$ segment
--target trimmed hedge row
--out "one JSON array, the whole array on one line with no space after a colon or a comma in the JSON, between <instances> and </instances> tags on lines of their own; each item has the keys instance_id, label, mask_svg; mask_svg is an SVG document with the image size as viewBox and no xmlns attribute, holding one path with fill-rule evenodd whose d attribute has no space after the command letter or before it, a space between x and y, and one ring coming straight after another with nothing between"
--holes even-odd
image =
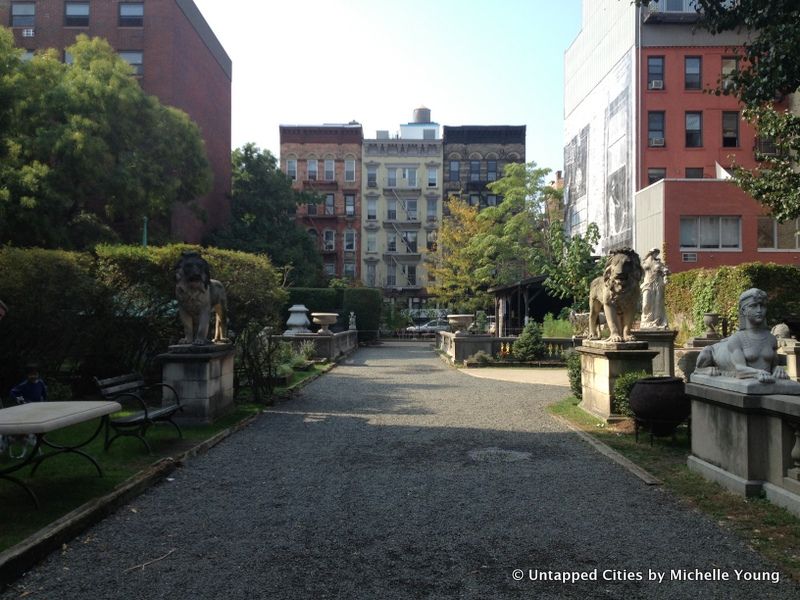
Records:
<instances>
[{"instance_id":1,"label":"trimmed hedge row","mask_svg":"<svg viewBox=\"0 0 800 600\"><path fill-rule=\"evenodd\" d=\"M0 394L21 378L25 363L34 361L40 364L42 373L51 377L68 375L87 390L92 376L107 376L135 370L157 375L155 357L182 336L174 293L174 267L182 251L197 250L210 264L213 277L224 282L228 296L230 329L234 334L250 322L279 324L286 293L280 286L280 276L266 257L231 251L180 244L163 247L99 246L90 254L55 250L0 248L0 297L9 307L9 314L0 324Z\"/></svg>"},{"instance_id":2,"label":"trimmed hedge row","mask_svg":"<svg viewBox=\"0 0 800 600\"><path fill-rule=\"evenodd\" d=\"M685 323L691 335L700 335L704 329L702 319L704 312L716 312L729 320L729 331L738 328L738 297L746 289L756 287L768 293L768 323L773 325L788 317L800 317L800 269L794 266L769 263L745 263L737 266L727 266L716 269L695 269L671 275L665 290L666 306L670 322L674 325Z\"/></svg>"},{"instance_id":3,"label":"trimmed hedge row","mask_svg":"<svg viewBox=\"0 0 800 600\"><path fill-rule=\"evenodd\" d=\"M284 321L288 318L288 308L295 304L305 305L309 312L338 312L337 328L341 330L349 327L349 312L355 312L360 341L369 341L377 338L382 307L382 297L380 291L372 288L288 288L288 301L283 308L282 314Z\"/></svg>"}]
</instances>

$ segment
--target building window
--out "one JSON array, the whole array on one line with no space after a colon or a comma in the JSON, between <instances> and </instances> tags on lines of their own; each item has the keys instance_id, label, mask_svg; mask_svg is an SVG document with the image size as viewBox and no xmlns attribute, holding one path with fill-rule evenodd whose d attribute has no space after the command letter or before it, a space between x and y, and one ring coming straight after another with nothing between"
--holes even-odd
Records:
<instances>
[{"instance_id":1,"label":"building window","mask_svg":"<svg viewBox=\"0 0 800 600\"><path fill-rule=\"evenodd\" d=\"M721 64L721 86L723 90L728 91L733 90L733 85L732 76L735 75L738 69L738 60L734 57L723 57Z\"/></svg>"},{"instance_id":2,"label":"building window","mask_svg":"<svg viewBox=\"0 0 800 600\"><path fill-rule=\"evenodd\" d=\"M351 194L345 194L345 216L355 216L355 195Z\"/></svg>"},{"instance_id":3,"label":"building window","mask_svg":"<svg viewBox=\"0 0 800 600\"><path fill-rule=\"evenodd\" d=\"M664 56L649 56L647 64L647 86L649 90L659 90L664 89Z\"/></svg>"},{"instance_id":4,"label":"building window","mask_svg":"<svg viewBox=\"0 0 800 600\"><path fill-rule=\"evenodd\" d=\"M456 160L450 160L449 163L449 168L448 181L453 182L460 182L460 161Z\"/></svg>"},{"instance_id":5,"label":"building window","mask_svg":"<svg viewBox=\"0 0 800 600\"><path fill-rule=\"evenodd\" d=\"M309 229L308 228L307 233L315 249L318 248L318 235L315 229Z\"/></svg>"},{"instance_id":6,"label":"building window","mask_svg":"<svg viewBox=\"0 0 800 600\"><path fill-rule=\"evenodd\" d=\"M312 216L316 215L317 213L317 204L315 203L308 203L307 206L307 215Z\"/></svg>"},{"instance_id":7,"label":"building window","mask_svg":"<svg viewBox=\"0 0 800 600\"><path fill-rule=\"evenodd\" d=\"M680 217L680 245L682 249L741 249L740 216L699 216L697 217Z\"/></svg>"},{"instance_id":8,"label":"building window","mask_svg":"<svg viewBox=\"0 0 800 600\"><path fill-rule=\"evenodd\" d=\"M404 170L404 176L406 179L408 187L417 187L417 168L408 168Z\"/></svg>"},{"instance_id":9,"label":"building window","mask_svg":"<svg viewBox=\"0 0 800 600\"><path fill-rule=\"evenodd\" d=\"M373 252L377 252L377 237L375 232L367 232L367 237L366 250L368 253Z\"/></svg>"},{"instance_id":10,"label":"building window","mask_svg":"<svg viewBox=\"0 0 800 600\"><path fill-rule=\"evenodd\" d=\"M433 231L427 232L426 237L426 247L428 251L433 252L437 251L437 240L438 238L437 231Z\"/></svg>"},{"instance_id":11,"label":"building window","mask_svg":"<svg viewBox=\"0 0 800 600\"><path fill-rule=\"evenodd\" d=\"M396 199L387 199L387 220L392 221L397 219Z\"/></svg>"},{"instance_id":12,"label":"building window","mask_svg":"<svg viewBox=\"0 0 800 600\"><path fill-rule=\"evenodd\" d=\"M693 167L687 167L685 170L685 178L690 179L702 179L704 176L704 169L701 167L697 168Z\"/></svg>"},{"instance_id":13,"label":"building window","mask_svg":"<svg viewBox=\"0 0 800 600\"><path fill-rule=\"evenodd\" d=\"M335 232L332 230L325 230L323 235L324 249L326 251L335 251Z\"/></svg>"},{"instance_id":14,"label":"building window","mask_svg":"<svg viewBox=\"0 0 800 600\"><path fill-rule=\"evenodd\" d=\"M367 263L366 276L367 281L366 282L367 286L371 287L375 287L376 283L376 265L373 263Z\"/></svg>"},{"instance_id":15,"label":"building window","mask_svg":"<svg viewBox=\"0 0 800 600\"><path fill-rule=\"evenodd\" d=\"M35 2L13 2L11 5L11 27L33 27L35 24Z\"/></svg>"},{"instance_id":16,"label":"building window","mask_svg":"<svg viewBox=\"0 0 800 600\"><path fill-rule=\"evenodd\" d=\"M143 76L143 51L136 51L130 50L128 51L119 51L119 56L129 64L133 69L135 76Z\"/></svg>"},{"instance_id":17,"label":"building window","mask_svg":"<svg viewBox=\"0 0 800 600\"><path fill-rule=\"evenodd\" d=\"M346 230L344 234L344 251L355 251L356 245L356 236L354 230Z\"/></svg>"},{"instance_id":18,"label":"building window","mask_svg":"<svg viewBox=\"0 0 800 600\"><path fill-rule=\"evenodd\" d=\"M330 216L335 215L335 201L334 194L328 193L325 197L325 205L324 214Z\"/></svg>"},{"instance_id":19,"label":"building window","mask_svg":"<svg viewBox=\"0 0 800 600\"><path fill-rule=\"evenodd\" d=\"M665 115L664 111L650 111L648 114L648 145L651 147L663 147L665 144Z\"/></svg>"},{"instance_id":20,"label":"building window","mask_svg":"<svg viewBox=\"0 0 800 600\"><path fill-rule=\"evenodd\" d=\"M377 220L377 199L373 198L367 198L367 221L373 221Z\"/></svg>"},{"instance_id":21,"label":"building window","mask_svg":"<svg viewBox=\"0 0 800 600\"><path fill-rule=\"evenodd\" d=\"M433 222L437 220L437 214L438 202L436 198L427 198L427 205L426 220L429 222Z\"/></svg>"},{"instance_id":22,"label":"building window","mask_svg":"<svg viewBox=\"0 0 800 600\"><path fill-rule=\"evenodd\" d=\"M693 4L694 0L665 0L662 10L666 12L694 12Z\"/></svg>"},{"instance_id":23,"label":"building window","mask_svg":"<svg viewBox=\"0 0 800 600\"><path fill-rule=\"evenodd\" d=\"M396 187L397 183L397 168L387 168L387 187Z\"/></svg>"},{"instance_id":24,"label":"building window","mask_svg":"<svg viewBox=\"0 0 800 600\"><path fill-rule=\"evenodd\" d=\"M759 249L777 249L794 250L800 248L800 244L798 244L798 236L800 232L798 219L794 219L781 223L770 217L759 217L757 236Z\"/></svg>"},{"instance_id":25,"label":"building window","mask_svg":"<svg viewBox=\"0 0 800 600\"><path fill-rule=\"evenodd\" d=\"M367 183L368 187L377 187L377 166L367 166Z\"/></svg>"},{"instance_id":26,"label":"building window","mask_svg":"<svg viewBox=\"0 0 800 600\"><path fill-rule=\"evenodd\" d=\"M417 253L417 232L407 231L402 232L402 239L406 252L411 253Z\"/></svg>"},{"instance_id":27,"label":"building window","mask_svg":"<svg viewBox=\"0 0 800 600\"><path fill-rule=\"evenodd\" d=\"M493 194L489 194L486 198L486 202L488 207L493 207L497 206L498 202L498 196Z\"/></svg>"},{"instance_id":28,"label":"building window","mask_svg":"<svg viewBox=\"0 0 800 600\"><path fill-rule=\"evenodd\" d=\"M722 114L722 147L739 147L739 113L724 111Z\"/></svg>"},{"instance_id":29,"label":"building window","mask_svg":"<svg viewBox=\"0 0 800 600\"><path fill-rule=\"evenodd\" d=\"M487 160L487 181L495 181L497 178L497 160Z\"/></svg>"},{"instance_id":30,"label":"building window","mask_svg":"<svg viewBox=\"0 0 800 600\"><path fill-rule=\"evenodd\" d=\"M417 207L417 200L416 199L412 200L407 200L406 205L407 221L414 221L418 220Z\"/></svg>"},{"instance_id":31,"label":"building window","mask_svg":"<svg viewBox=\"0 0 800 600\"><path fill-rule=\"evenodd\" d=\"M702 89L701 67L702 63L701 57L685 57L685 89L690 90L698 90Z\"/></svg>"},{"instance_id":32,"label":"building window","mask_svg":"<svg viewBox=\"0 0 800 600\"><path fill-rule=\"evenodd\" d=\"M685 144L687 148L702 147L702 112L685 112Z\"/></svg>"},{"instance_id":33,"label":"building window","mask_svg":"<svg viewBox=\"0 0 800 600\"><path fill-rule=\"evenodd\" d=\"M391 232L387 234L387 252L397 252L397 237L396 233Z\"/></svg>"},{"instance_id":34,"label":"building window","mask_svg":"<svg viewBox=\"0 0 800 600\"><path fill-rule=\"evenodd\" d=\"M297 159L288 159L286 164L287 166L287 174L292 181L297 181Z\"/></svg>"},{"instance_id":35,"label":"building window","mask_svg":"<svg viewBox=\"0 0 800 600\"><path fill-rule=\"evenodd\" d=\"M409 265L405 267L406 277L409 286L416 286L417 282L416 265Z\"/></svg>"},{"instance_id":36,"label":"building window","mask_svg":"<svg viewBox=\"0 0 800 600\"><path fill-rule=\"evenodd\" d=\"M90 7L89 2L65 2L64 6L65 10L64 23L65 26L76 27L86 27L89 25Z\"/></svg>"},{"instance_id":37,"label":"building window","mask_svg":"<svg viewBox=\"0 0 800 600\"><path fill-rule=\"evenodd\" d=\"M312 181L317 180L318 166L318 161L315 159L309 159L305 162L307 162L307 180Z\"/></svg>"},{"instance_id":38,"label":"building window","mask_svg":"<svg viewBox=\"0 0 800 600\"><path fill-rule=\"evenodd\" d=\"M666 176L666 168L662 168L648 168L648 185L652 184L665 178Z\"/></svg>"},{"instance_id":39,"label":"building window","mask_svg":"<svg viewBox=\"0 0 800 600\"><path fill-rule=\"evenodd\" d=\"M437 187L437 179L438 169L435 167L427 167L427 183L428 187Z\"/></svg>"},{"instance_id":40,"label":"building window","mask_svg":"<svg viewBox=\"0 0 800 600\"><path fill-rule=\"evenodd\" d=\"M144 5L142 2L121 2L119 5L119 19L118 23L120 27L143 27Z\"/></svg>"},{"instance_id":41,"label":"building window","mask_svg":"<svg viewBox=\"0 0 800 600\"><path fill-rule=\"evenodd\" d=\"M476 160L471 160L469 164L470 164L470 181L475 182L480 181L480 161Z\"/></svg>"},{"instance_id":42,"label":"building window","mask_svg":"<svg viewBox=\"0 0 800 600\"><path fill-rule=\"evenodd\" d=\"M345 181L350 182L355 182L355 159L345 159Z\"/></svg>"},{"instance_id":43,"label":"building window","mask_svg":"<svg viewBox=\"0 0 800 600\"><path fill-rule=\"evenodd\" d=\"M335 175L334 160L332 159L325 159L324 164L324 175L326 181L332 181L335 179Z\"/></svg>"},{"instance_id":44,"label":"building window","mask_svg":"<svg viewBox=\"0 0 800 600\"><path fill-rule=\"evenodd\" d=\"M345 261L343 267L344 267L343 272L344 277L352 279L355 278L356 273L355 272L355 263L351 261Z\"/></svg>"},{"instance_id":45,"label":"building window","mask_svg":"<svg viewBox=\"0 0 800 600\"><path fill-rule=\"evenodd\" d=\"M386 284L387 287L394 287L397 285L396 280L396 267L393 263L389 265L387 265L387 269Z\"/></svg>"},{"instance_id":46,"label":"building window","mask_svg":"<svg viewBox=\"0 0 800 600\"><path fill-rule=\"evenodd\" d=\"M334 262L325 262L324 267L324 272L326 276L332 277L336 275L336 271L335 264Z\"/></svg>"},{"instance_id":47,"label":"building window","mask_svg":"<svg viewBox=\"0 0 800 600\"><path fill-rule=\"evenodd\" d=\"M469 197L469 205L475 207L481 206L480 205L480 194L471 194Z\"/></svg>"}]
</instances>

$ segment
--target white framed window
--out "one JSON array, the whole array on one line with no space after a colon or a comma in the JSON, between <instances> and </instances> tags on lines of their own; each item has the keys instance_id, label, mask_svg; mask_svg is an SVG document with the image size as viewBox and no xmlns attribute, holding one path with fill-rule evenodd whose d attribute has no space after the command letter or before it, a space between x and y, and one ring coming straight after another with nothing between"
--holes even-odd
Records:
<instances>
[{"instance_id":1,"label":"white framed window","mask_svg":"<svg viewBox=\"0 0 800 600\"><path fill-rule=\"evenodd\" d=\"M415 221L418 219L417 208L417 199L407 200L406 203L407 221Z\"/></svg>"},{"instance_id":2,"label":"white framed window","mask_svg":"<svg viewBox=\"0 0 800 600\"><path fill-rule=\"evenodd\" d=\"M324 214L330 216L335 214L335 198L333 193L327 193L325 199L325 207Z\"/></svg>"},{"instance_id":3,"label":"white framed window","mask_svg":"<svg viewBox=\"0 0 800 600\"><path fill-rule=\"evenodd\" d=\"M435 167L427 167L427 187L436 187L438 180L438 169Z\"/></svg>"},{"instance_id":4,"label":"white framed window","mask_svg":"<svg viewBox=\"0 0 800 600\"><path fill-rule=\"evenodd\" d=\"M377 236L375 232L367 232L366 240L366 252L371 253L377 252Z\"/></svg>"},{"instance_id":5,"label":"white framed window","mask_svg":"<svg viewBox=\"0 0 800 600\"><path fill-rule=\"evenodd\" d=\"M352 279L355 278L356 273L355 266L355 262L349 261L345 261L343 265L343 273L344 277Z\"/></svg>"},{"instance_id":6,"label":"white framed window","mask_svg":"<svg viewBox=\"0 0 800 600\"><path fill-rule=\"evenodd\" d=\"M121 2L119 5L119 16L118 25L121 27L143 27L144 11L144 6L143 2Z\"/></svg>"},{"instance_id":7,"label":"white framed window","mask_svg":"<svg viewBox=\"0 0 800 600\"><path fill-rule=\"evenodd\" d=\"M794 250L800 248L799 237L800 239L800 220L796 219L789 220L783 223L779 223L776 219L769 217L758 217L757 232L758 248L762 250Z\"/></svg>"},{"instance_id":8,"label":"white framed window","mask_svg":"<svg viewBox=\"0 0 800 600\"><path fill-rule=\"evenodd\" d=\"M497 206L498 202L498 196L496 195L491 194L487 195L486 200L487 206L492 207Z\"/></svg>"},{"instance_id":9,"label":"white framed window","mask_svg":"<svg viewBox=\"0 0 800 600\"><path fill-rule=\"evenodd\" d=\"M356 178L355 177L355 159L345 159L345 181L350 182L354 182Z\"/></svg>"},{"instance_id":10,"label":"white framed window","mask_svg":"<svg viewBox=\"0 0 800 600\"><path fill-rule=\"evenodd\" d=\"M719 249L734 250L741 249L741 216L694 216L680 218L680 249L691 249L710 250Z\"/></svg>"},{"instance_id":11,"label":"white framed window","mask_svg":"<svg viewBox=\"0 0 800 600\"><path fill-rule=\"evenodd\" d=\"M377 166L369 165L367 168L367 183L368 187L377 187Z\"/></svg>"},{"instance_id":12,"label":"white framed window","mask_svg":"<svg viewBox=\"0 0 800 600\"><path fill-rule=\"evenodd\" d=\"M437 215L438 202L436 198L427 198L427 209L426 216L428 222L436 221Z\"/></svg>"},{"instance_id":13,"label":"white framed window","mask_svg":"<svg viewBox=\"0 0 800 600\"><path fill-rule=\"evenodd\" d=\"M417 187L417 168L406 168L404 174L408 187Z\"/></svg>"},{"instance_id":14,"label":"white framed window","mask_svg":"<svg viewBox=\"0 0 800 600\"><path fill-rule=\"evenodd\" d=\"M373 221L377 220L377 198L367 198L367 221Z\"/></svg>"},{"instance_id":15,"label":"white framed window","mask_svg":"<svg viewBox=\"0 0 800 600\"><path fill-rule=\"evenodd\" d=\"M335 251L335 231L331 230L326 230L323 232L323 236L324 250L327 251Z\"/></svg>"},{"instance_id":16,"label":"white framed window","mask_svg":"<svg viewBox=\"0 0 800 600\"><path fill-rule=\"evenodd\" d=\"M317 180L318 168L318 161L315 159L309 159L305 162L307 162L307 180L312 181Z\"/></svg>"},{"instance_id":17,"label":"white framed window","mask_svg":"<svg viewBox=\"0 0 800 600\"><path fill-rule=\"evenodd\" d=\"M332 277L336 275L336 267L334 262L325 262L324 265L324 271L326 276Z\"/></svg>"},{"instance_id":18,"label":"white framed window","mask_svg":"<svg viewBox=\"0 0 800 600\"><path fill-rule=\"evenodd\" d=\"M333 181L335 178L335 164L333 159L324 159L324 177L326 181Z\"/></svg>"},{"instance_id":19,"label":"white framed window","mask_svg":"<svg viewBox=\"0 0 800 600\"><path fill-rule=\"evenodd\" d=\"M387 235L387 252L397 252L397 235L393 232L389 232Z\"/></svg>"},{"instance_id":20,"label":"white framed window","mask_svg":"<svg viewBox=\"0 0 800 600\"><path fill-rule=\"evenodd\" d=\"M287 159L287 174L292 181L297 181L297 159Z\"/></svg>"},{"instance_id":21,"label":"white framed window","mask_svg":"<svg viewBox=\"0 0 800 600\"><path fill-rule=\"evenodd\" d=\"M366 282L367 286L371 287L375 287L376 283L376 267L375 263L367 263L366 268Z\"/></svg>"},{"instance_id":22,"label":"white framed window","mask_svg":"<svg viewBox=\"0 0 800 600\"><path fill-rule=\"evenodd\" d=\"M386 287L394 287L397 285L396 274L396 266L393 264L387 265Z\"/></svg>"},{"instance_id":23,"label":"white framed window","mask_svg":"<svg viewBox=\"0 0 800 600\"><path fill-rule=\"evenodd\" d=\"M344 234L344 251L355 251L356 247L356 234L354 230L346 230Z\"/></svg>"},{"instance_id":24,"label":"white framed window","mask_svg":"<svg viewBox=\"0 0 800 600\"><path fill-rule=\"evenodd\" d=\"M143 52L140 50L123 50L118 53L120 57L124 60L133 68L135 77L143 75Z\"/></svg>"},{"instance_id":25,"label":"white framed window","mask_svg":"<svg viewBox=\"0 0 800 600\"><path fill-rule=\"evenodd\" d=\"M391 221L397 219L397 204L396 199L392 198L387 200L387 220Z\"/></svg>"},{"instance_id":26,"label":"white framed window","mask_svg":"<svg viewBox=\"0 0 800 600\"><path fill-rule=\"evenodd\" d=\"M387 168L387 187L397 187L397 168Z\"/></svg>"},{"instance_id":27,"label":"white framed window","mask_svg":"<svg viewBox=\"0 0 800 600\"><path fill-rule=\"evenodd\" d=\"M11 7L11 27L34 27L35 23L36 7L34 2L12 2Z\"/></svg>"},{"instance_id":28,"label":"white framed window","mask_svg":"<svg viewBox=\"0 0 800 600\"><path fill-rule=\"evenodd\" d=\"M355 194L345 194L344 199L345 197L345 216L355 216Z\"/></svg>"},{"instance_id":29,"label":"white framed window","mask_svg":"<svg viewBox=\"0 0 800 600\"><path fill-rule=\"evenodd\" d=\"M318 209L318 208L316 203L307 203L306 207L306 211L308 215L312 216L317 215Z\"/></svg>"},{"instance_id":30,"label":"white framed window","mask_svg":"<svg viewBox=\"0 0 800 600\"><path fill-rule=\"evenodd\" d=\"M402 234L402 239L405 251L408 253L417 253L417 232L413 231L404 231Z\"/></svg>"},{"instance_id":31,"label":"white framed window","mask_svg":"<svg viewBox=\"0 0 800 600\"><path fill-rule=\"evenodd\" d=\"M487 160L487 181L493 181L497 180L497 160Z\"/></svg>"},{"instance_id":32,"label":"white framed window","mask_svg":"<svg viewBox=\"0 0 800 600\"><path fill-rule=\"evenodd\" d=\"M64 4L64 25L68 27L88 27L90 16L90 6L88 1L66 1Z\"/></svg>"},{"instance_id":33,"label":"white framed window","mask_svg":"<svg viewBox=\"0 0 800 600\"><path fill-rule=\"evenodd\" d=\"M437 250L437 246L438 234L436 230L427 232L426 237L426 247L428 251L434 252Z\"/></svg>"},{"instance_id":34,"label":"white framed window","mask_svg":"<svg viewBox=\"0 0 800 600\"><path fill-rule=\"evenodd\" d=\"M416 265L407 265L405 269L406 278L409 286L413 286L417 285L417 270Z\"/></svg>"}]
</instances>

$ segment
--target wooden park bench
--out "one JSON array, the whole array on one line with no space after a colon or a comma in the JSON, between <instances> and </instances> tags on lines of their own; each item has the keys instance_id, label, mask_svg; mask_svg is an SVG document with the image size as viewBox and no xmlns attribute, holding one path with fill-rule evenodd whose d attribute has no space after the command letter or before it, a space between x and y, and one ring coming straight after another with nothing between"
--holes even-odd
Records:
<instances>
[{"instance_id":1,"label":"wooden park bench","mask_svg":"<svg viewBox=\"0 0 800 600\"><path fill-rule=\"evenodd\" d=\"M182 438L181 429L173 419L174 415L182 409L178 395L172 386L162 383L147 385L140 374L132 373L104 379L94 379L104 399L120 403L124 410L109 417L106 429L104 449L108 450L113 442L120 436L133 436L141 440L149 452L152 452L151 446L145 438L146 433L150 426L159 423L169 423L176 429L180 438ZM109 435L111 429L115 430L113 436Z\"/></svg>"}]
</instances>

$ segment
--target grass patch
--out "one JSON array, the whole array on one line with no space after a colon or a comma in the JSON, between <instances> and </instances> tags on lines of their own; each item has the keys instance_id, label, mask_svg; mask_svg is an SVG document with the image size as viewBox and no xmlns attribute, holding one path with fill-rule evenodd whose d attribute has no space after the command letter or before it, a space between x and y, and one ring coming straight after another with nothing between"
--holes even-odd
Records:
<instances>
[{"instance_id":1,"label":"grass patch","mask_svg":"<svg viewBox=\"0 0 800 600\"><path fill-rule=\"evenodd\" d=\"M302 386L305 381L317 376L322 373L326 372L332 368L335 363L328 363L324 364L315 364L307 371L294 371L287 386L276 386L273 391L273 394L279 397L284 397L290 395L297 389Z\"/></svg>"},{"instance_id":2,"label":"grass patch","mask_svg":"<svg viewBox=\"0 0 800 600\"><path fill-rule=\"evenodd\" d=\"M184 439L177 438L175 430L168 424L160 424L149 429L147 438L153 449L153 454L148 454L139 440L131 437L123 437L116 440L108 452L103 451L103 433L83 450L96 459L103 471L103 477L99 477L93 465L83 457L66 454L49 459L42 464L33 477L29 476L32 466L12 474L25 482L39 498L41 508L37 510L25 492L17 484L0 479L0 551L11 547L88 501L109 493L118 485L161 458L177 455L261 410L261 405L240 404L228 415L211 425L182 426ZM92 435L99 421L93 420L48 434L48 439L56 443L75 444ZM10 460L5 457L0 460L0 468L8 466Z\"/></svg>"},{"instance_id":3,"label":"grass patch","mask_svg":"<svg viewBox=\"0 0 800 600\"><path fill-rule=\"evenodd\" d=\"M640 432L640 442L636 444L632 424L629 420L617 425L608 425L580 409L576 398L570 397L548 408L551 413L565 418L582 430L594 436L659 479L685 503L702 511L722 525L732 530L771 561L779 565L794 579L800 581L800 518L764 499L748 499L732 493L721 486L689 471L686 461L690 451L687 427L679 427L675 442L670 438L654 438L653 446L649 446L649 434Z\"/></svg>"}]
</instances>

